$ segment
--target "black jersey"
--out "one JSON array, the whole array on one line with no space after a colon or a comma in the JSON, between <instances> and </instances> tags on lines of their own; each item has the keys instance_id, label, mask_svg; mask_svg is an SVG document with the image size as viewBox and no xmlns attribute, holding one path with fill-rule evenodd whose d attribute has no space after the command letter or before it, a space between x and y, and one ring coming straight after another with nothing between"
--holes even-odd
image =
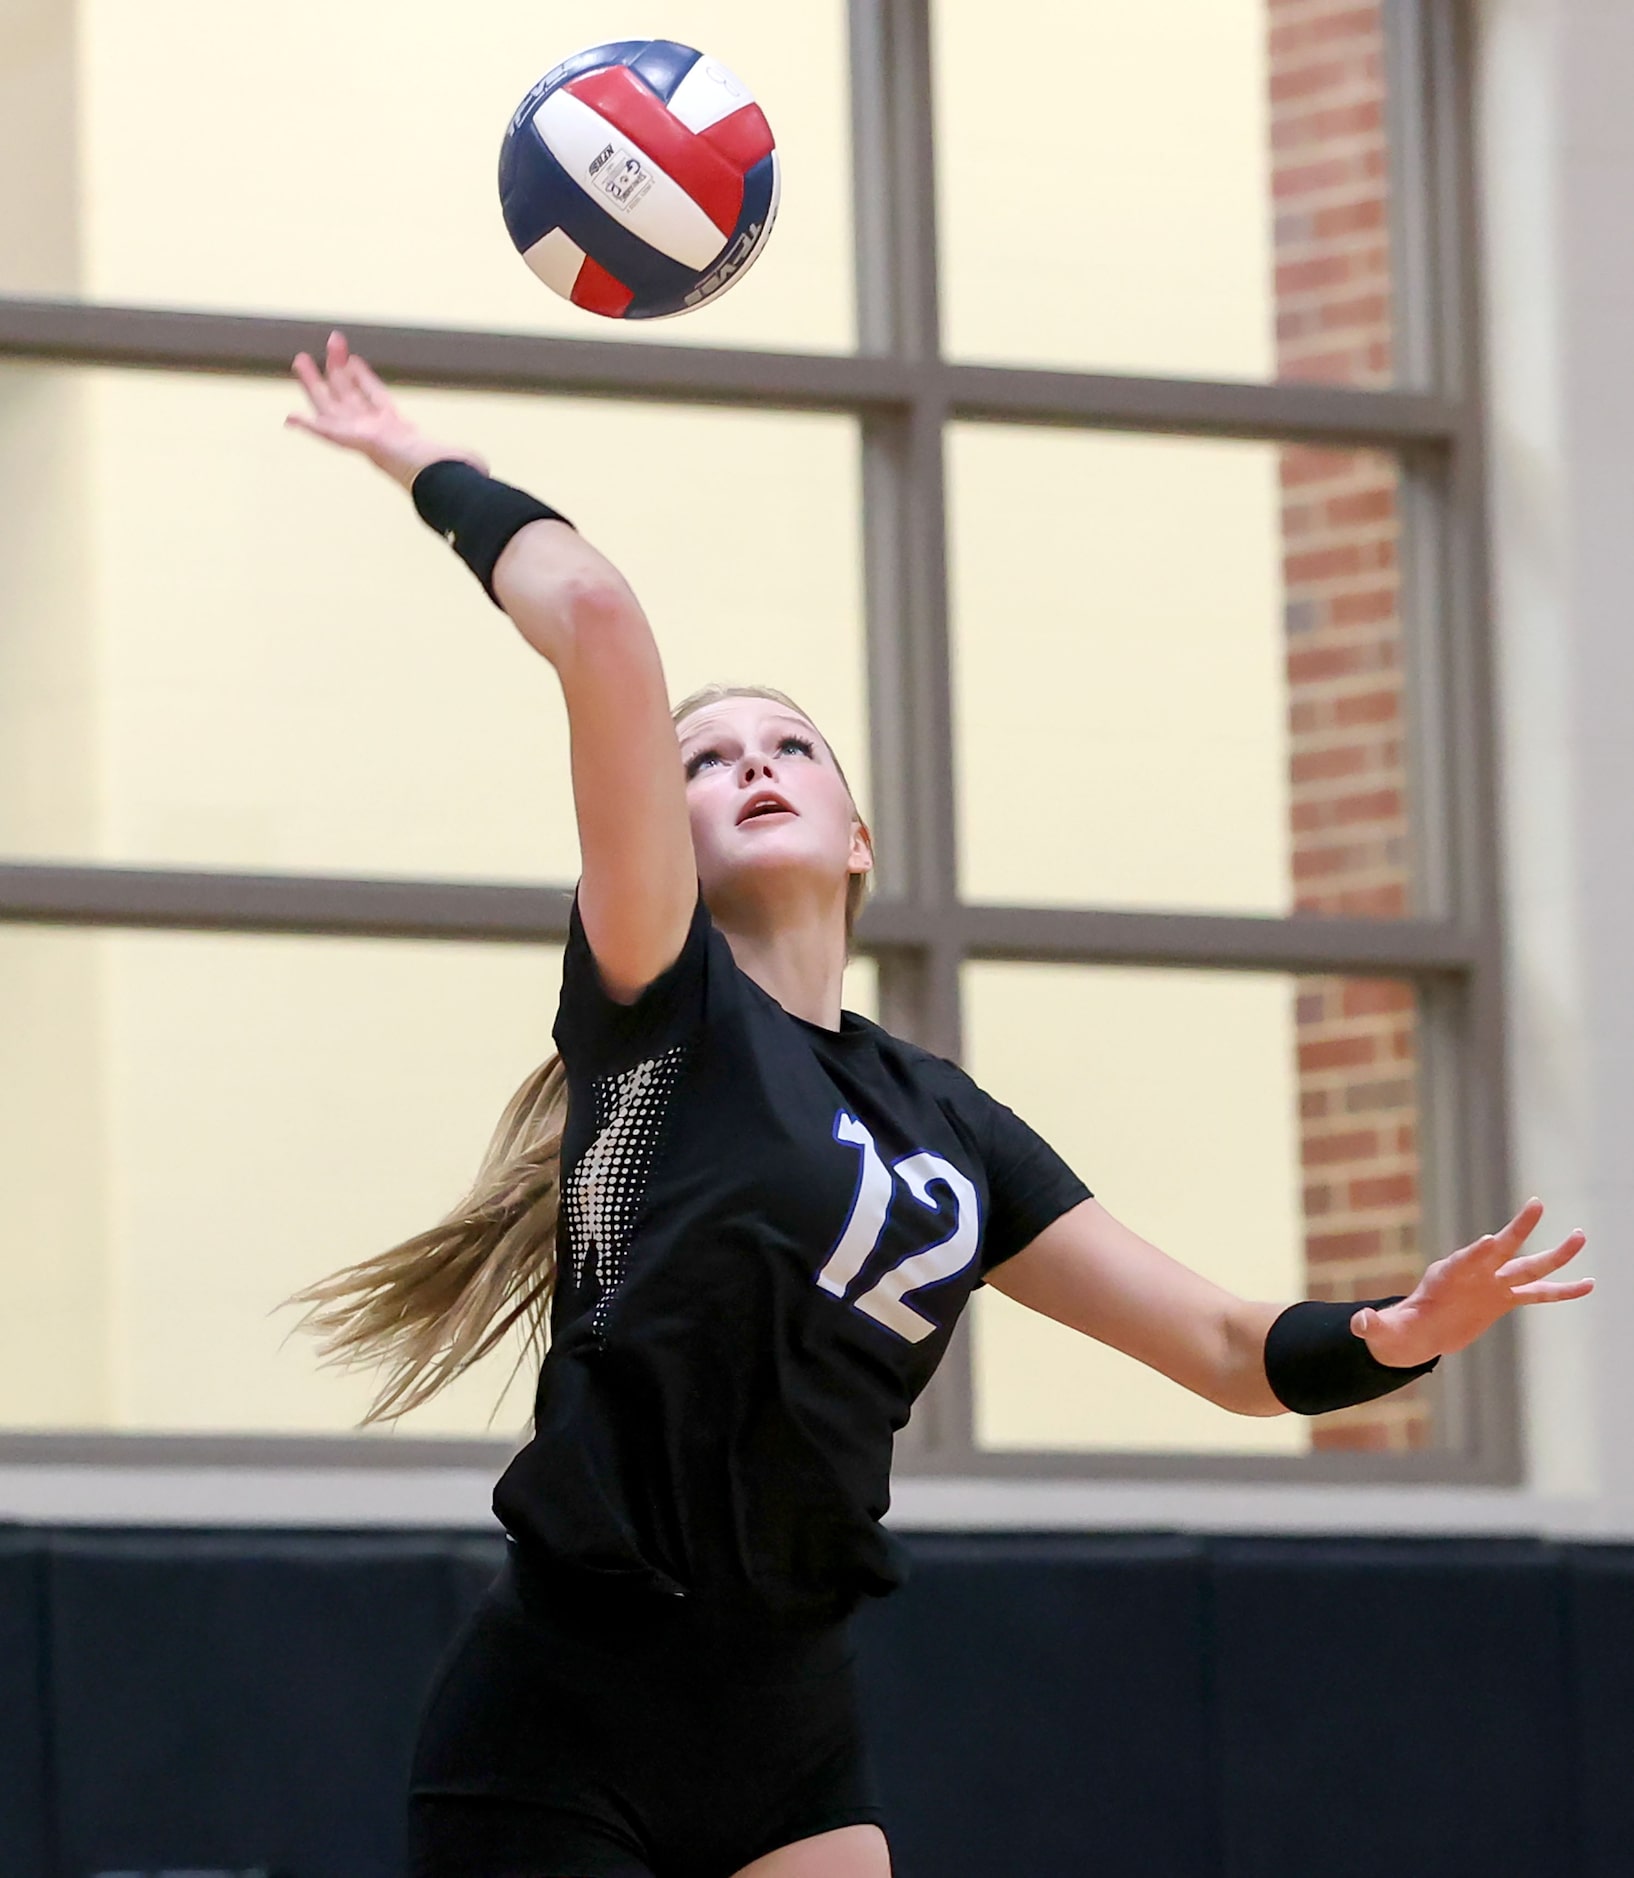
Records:
<instances>
[{"instance_id":1,"label":"black jersey","mask_svg":"<svg viewBox=\"0 0 1634 1878\"><path fill-rule=\"evenodd\" d=\"M539 1379L533 1437L497 1485L495 1512L531 1557L666 1591L789 1613L839 1608L901 1582L898 1548L878 1523L887 1509L892 1440L942 1356L961 1308L981 1277L1089 1194L1087 1188L1034 1132L956 1067L848 1012L837 1032L792 1016L740 969L700 901L679 958L630 1005L605 995L575 904L555 1033L569 1088L552 1339Z\"/></svg>"}]
</instances>

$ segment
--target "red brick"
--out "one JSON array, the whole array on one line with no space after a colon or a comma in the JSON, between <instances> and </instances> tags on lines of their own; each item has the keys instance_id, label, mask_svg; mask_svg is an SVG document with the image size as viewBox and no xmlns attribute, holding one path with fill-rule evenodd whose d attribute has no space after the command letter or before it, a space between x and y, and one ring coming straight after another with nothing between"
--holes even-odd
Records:
<instances>
[{"instance_id":1,"label":"red brick","mask_svg":"<svg viewBox=\"0 0 1634 1878\"><path fill-rule=\"evenodd\" d=\"M1361 822L1398 821L1405 813L1402 793L1397 787L1339 797L1332 805L1333 819L1339 825L1351 825Z\"/></svg>"},{"instance_id":2,"label":"red brick","mask_svg":"<svg viewBox=\"0 0 1634 1878\"><path fill-rule=\"evenodd\" d=\"M1309 685L1323 680L1354 675L1372 669L1374 662L1367 646L1353 641L1291 650L1286 659L1287 676L1292 685Z\"/></svg>"},{"instance_id":3,"label":"red brick","mask_svg":"<svg viewBox=\"0 0 1634 1878\"><path fill-rule=\"evenodd\" d=\"M1356 1230L1309 1234L1307 1242L1308 1254L1313 1263L1332 1263L1340 1260L1359 1259L1377 1255L1381 1248L1381 1234L1375 1229Z\"/></svg>"},{"instance_id":4,"label":"red brick","mask_svg":"<svg viewBox=\"0 0 1634 1878\"><path fill-rule=\"evenodd\" d=\"M1351 474L1358 459L1357 453L1336 451L1301 445L1289 445L1282 450L1279 461L1280 479L1284 488L1342 480Z\"/></svg>"},{"instance_id":5,"label":"red brick","mask_svg":"<svg viewBox=\"0 0 1634 1878\"><path fill-rule=\"evenodd\" d=\"M1376 1416L1337 1425L1333 1416L1323 1416L1313 1431L1313 1444L1324 1451L1363 1452L1387 1452L1393 1445L1389 1426Z\"/></svg>"},{"instance_id":6,"label":"red brick","mask_svg":"<svg viewBox=\"0 0 1634 1878\"><path fill-rule=\"evenodd\" d=\"M1395 587L1377 587L1334 597L1332 604L1332 614L1335 624L1344 625L1370 624L1394 618L1396 612L1398 596Z\"/></svg>"},{"instance_id":7,"label":"red brick","mask_svg":"<svg viewBox=\"0 0 1634 1878\"><path fill-rule=\"evenodd\" d=\"M1336 910L1342 914L1359 917L1394 918L1402 917L1406 910L1405 888L1399 884L1357 890L1340 894Z\"/></svg>"},{"instance_id":8,"label":"red brick","mask_svg":"<svg viewBox=\"0 0 1634 1878\"><path fill-rule=\"evenodd\" d=\"M1416 1179L1409 1173L1392 1174L1351 1180L1348 1186L1349 1205L1354 1211L1414 1204L1417 1199Z\"/></svg>"},{"instance_id":9,"label":"red brick","mask_svg":"<svg viewBox=\"0 0 1634 1878\"><path fill-rule=\"evenodd\" d=\"M1352 1035L1343 1037L1301 1043L1298 1048L1298 1065L1303 1074L1373 1064L1378 1054L1374 1040L1369 1037Z\"/></svg>"},{"instance_id":10,"label":"red brick","mask_svg":"<svg viewBox=\"0 0 1634 1878\"><path fill-rule=\"evenodd\" d=\"M1341 873L1354 873L1357 862L1357 850L1352 847L1302 845L1294 854L1292 871L1296 882Z\"/></svg>"},{"instance_id":11,"label":"red brick","mask_svg":"<svg viewBox=\"0 0 1634 1878\"><path fill-rule=\"evenodd\" d=\"M1354 155L1324 155L1313 160L1277 166L1273 171L1272 182L1273 198L1279 201L1289 198L1306 198L1359 185L1366 187L1370 181L1368 167Z\"/></svg>"},{"instance_id":12,"label":"red brick","mask_svg":"<svg viewBox=\"0 0 1634 1878\"><path fill-rule=\"evenodd\" d=\"M1292 585L1337 579L1363 571L1364 557L1359 544L1351 543L1341 546L1334 546L1314 551L1286 556L1284 564L1286 580Z\"/></svg>"},{"instance_id":13,"label":"red brick","mask_svg":"<svg viewBox=\"0 0 1634 1878\"><path fill-rule=\"evenodd\" d=\"M1361 1083L1352 1081L1343 1093L1346 1113L1355 1114L1396 1111L1411 1108L1415 1100L1415 1090L1411 1079L1399 1079ZM1403 1151L1398 1132L1397 1152Z\"/></svg>"},{"instance_id":14,"label":"red brick","mask_svg":"<svg viewBox=\"0 0 1634 1878\"><path fill-rule=\"evenodd\" d=\"M1279 151L1302 149L1310 145L1332 144L1348 138L1361 139L1379 135L1383 125L1382 102L1375 97L1334 107L1275 116L1272 126L1272 147Z\"/></svg>"},{"instance_id":15,"label":"red brick","mask_svg":"<svg viewBox=\"0 0 1634 1878\"><path fill-rule=\"evenodd\" d=\"M1270 34L1270 48L1273 63L1312 47L1353 40L1365 46L1378 44L1380 30L1377 9L1372 6L1359 6L1340 10L1318 9L1308 19L1273 25ZM1270 10L1274 20L1279 10L1274 3Z\"/></svg>"},{"instance_id":16,"label":"red brick","mask_svg":"<svg viewBox=\"0 0 1634 1878\"><path fill-rule=\"evenodd\" d=\"M1291 358L1284 348L1278 377L1287 382L1324 383L1348 383L1354 376L1353 361L1348 353L1330 348L1306 358Z\"/></svg>"},{"instance_id":17,"label":"red brick","mask_svg":"<svg viewBox=\"0 0 1634 1878\"><path fill-rule=\"evenodd\" d=\"M1393 477L1376 487L1348 492L1330 497L1323 505L1324 520L1335 527L1357 527L1374 522L1394 522L1396 510L1395 482Z\"/></svg>"},{"instance_id":18,"label":"red brick","mask_svg":"<svg viewBox=\"0 0 1634 1878\"><path fill-rule=\"evenodd\" d=\"M1399 690L1375 690L1335 700L1335 723L1346 728L1356 725L1393 722L1400 718L1401 700Z\"/></svg>"},{"instance_id":19,"label":"red brick","mask_svg":"<svg viewBox=\"0 0 1634 1878\"><path fill-rule=\"evenodd\" d=\"M1275 271L1276 292L1280 295L1308 292L1360 278L1361 270L1350 256L1339 254L1323 254L1313 258L1279 264Z\"/></svg>"},{"instance_id":20,"label":"red brick","mask_svg":"<svg viewBox=\"0 0 1634 1878\"><path fill-rule=\"evenodd\" d=\"M1302 1163L1308 1167L1332 1166L1374 1159L1380 1151L1381 1138L1375 1129L1353 1129L1345 1132L1328 1134L1307 1133L1302 1143ZM1322 1046L1312 1044L1302 1048L1316 1049Z\"/></svg>"},{"instance_id":21,"label":"red brick","mask_svg":"<svg viewBox=\"0 0 1634 1878\"><path fill-rule=\"evenodd\" d=\"M1341 87L1354 78L1354 69L1344 61L1330 61L1318 63L1285 66L1272 72L1269 90L1273 104L1309 97Z\"/></svg>"},{"instance_id":22,"label":"red brick","mask_svg":"<svg viewBox=\"0 0 1634 1878\"><path fill-rule=\"evenodd\" d=\"M1290 764L1292 780L1296 785L1307 781L1366 773L1369 766L1369 753L1364 746L1351 743L1331 749L1304 751L1293 756Z\"/></svg>"},{"instance_id":23,"label":"red brick","mask_svg":"<svg viewBox=\"0 0 1634 1878\"><path fill-rule=\"evenodd\" d=\"M1396 980L1361 978L1345 980L1342 1002L1343 1016L1347 1019L1373 1015L1416 1012L1416 998L1412 987Z\"/></svg>"},{"instance_id":24,"label":"red brick","mask_svg":"<svg viewBox=\"0 0 1634 1878\"><path fill-rule=\"evenodd\" d=\"M1342 298L1324 300L1318 314L1319 324L1324 331L1367 329L1377 329L1387 333L1391 317L1391 302L1387 293L1370 290Z\"/></svg>"},{"instance_id":25,"label":"red brick","mask_svg":"<svg viewBox=\"0 0 1634 1878\"><path fill-rule=\"evenodd\" d=\"M1322 240L1364 231L1377 231L1386 225L1386 207L1383 197L1375 195L1346 204L1329 205L1316 211L1313 218L1315 235Z\"/></svg>"}]
</instances>

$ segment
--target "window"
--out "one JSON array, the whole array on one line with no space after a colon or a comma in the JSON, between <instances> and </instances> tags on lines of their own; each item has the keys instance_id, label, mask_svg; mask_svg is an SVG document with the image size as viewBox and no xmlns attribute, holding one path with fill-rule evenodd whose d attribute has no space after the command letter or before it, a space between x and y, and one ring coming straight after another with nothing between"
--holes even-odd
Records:
<instances>
[{"instance_id":1,"label":"window","mask_svg":"<svg viewBox=\"0 0 1634 1878\"><path fill-rule=\"evenodd\" d=\"M944 0L778 10L698 0L665 21L739 68L765 100L787 158L787 197L766 259L716 313L635 330L573 316L527 279L492 213L488 122L555 56L603 35L593 7L559 9L545 47L532 12L500 7L481 47L449 50L418 7L328 9L323 27L371 45L356 95L333 92L346 58L284 70L300 21L189 33L194 0L84 0L0 49L0 82L62 107L6 119L7 174L32 179L0 274L0 611L0 960L12 1051L0 1074L20 1204L0 1241L0 1269L42 1325L0 1405L8 1453L68 1429L115 1455L130 1432L306 1436L337 1456L365 1385L315 1380L266 1315L301 1277L404 1231L464 1173L499 1102L542 1045L574 864L559 705L549 682L385 485L280 433L289 354L362 317L380 369L585 523L649 602L677 693L709 677L770 679L800 695L842 748L879 840L878 892L861 925L853 998L973 1071L1062 1145L1113 1211L1175 1253L1251 1295L1377 1296L1505 1210L1495 844L1481 592L1481 437L1469 312L1464 9L1350 0L1195 0L1158 11L1031 0L1016 21L1026 77L995 71L989 29ZM903 1470L1493 1480L1512 1464L1512 1390L1501 1341L1391 1402L1318 1424L1233 1421L985 1292L899 1449ZM214 121L215 69L157 68L143 46L183 40L256 78L232 118L233 169L177 162ZM301 1079L321 1061L382 1156L350 1191ZM482 1435L495 1390L483 1376L393 1438L407 1457ZM97 1170L66 1205L49 1170L78 1117ZM411 1011L451 1073L420 1100ZM233 1116L288 1153L288 1174L234 1147ZM328 1240L288 1256L318 1194ZM409 105L436 77L449 136ZM191 1191L210 1204L172 1230L165 1203ZM260 1184L254 1231L227 1210Z\"/></svg>"}]
</instances>

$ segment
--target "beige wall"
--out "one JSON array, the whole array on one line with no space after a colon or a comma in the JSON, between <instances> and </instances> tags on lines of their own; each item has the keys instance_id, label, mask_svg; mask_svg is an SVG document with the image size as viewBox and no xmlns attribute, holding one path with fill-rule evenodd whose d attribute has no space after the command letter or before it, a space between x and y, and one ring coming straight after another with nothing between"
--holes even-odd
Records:
<instances>
[{"instance_id":1,"label":"beige wall","mask_svg":"<svg viewBox=\"0 0 1634 1878\"><path fill-rule=\"evenodd\" d=\"M1272 376L1267 31L1265 0L1163 0L1161 5L1132 5L1123 0L1033 0L1006 10L998 30L991 10L960 0L939 0L933 5L944 329L949 351L969 357L1100 370L1253 378Z\"/></svg>"},{"instance_id":2,"label":"beige wall","mask_svg":"<svg viewBox=\"0 0 1634 1878\"><path fill-rule=\"evenodd\" d=\"M1242 1295L1270 1300L1298 1296L1303 1288L1292 982L1247 974L982 963L965 968L966 1056L977 1080L1031 1121L1074 1166L1107 1210L1187 1264ZM1030 1448L1298 1452L1308 1445L1309 1424L1298 1418L1246 1419L1218 1409L1131 1360L1025 1310L998 1292L984 1288L973 1306L977 1434L984 1445L999 1449Z\"/></svg>"},{"instance_id":3,"label":"beige wall","mask_svg":"<svg viewBox=\"0 0 1634 1878\"><path fill-rule=\"evenodd\" d=\"M291 394L274 384L12 367L0 381L0 488L35 524L2 558L1 818L8 851L180 865L570 879L575 870L559 701L546 674L383 479L280 429ZM0 1424L249 1430L343 1428L360 1412L367 1381L320 1376L271 1308L294 1285L421 1223L456 1194L507 1091L542 1051L554 994L549 956L527 949L0 932L9 1226L0 1265L30 1305L0 1376ZM967 889L982 896L1281 908L1286 896L1275 490L1268 454L1252 447L983 432L954 440L955 600ZM82 217L72 256L88 291L110 298L611 334L554 303L509 253L491 196L499 125L536 69L608 31L595 6L556 8L543 44L535 10L496 6L468 45L450 44L420 7L282 10L275 21L178 0L86 0L80 48ZM676 693L710 677L771 679L822 721L867 799L855 436L845 420L416 393L427 425L488 450L497 470L556 499L627 571L655 621ZM1060 1143L1116 1212L1238 1288L1277 1296L1297 1286L1288 988L1276 982L978 967L969 979L975 1071ZM1097 110L1034 121L1025 170L1032 184L1090 163L1119 184L1072 200L1124 274L1125 293L1079 291L1070 333L1048 280L1018 304L1006 275L979 263L1008 143L969 166L950 131L950 334L978 352L995 320L1033 351L1118 367L1263 372L1269 345L1257 8L1197 6L1165 82L1172 107L1207 109L1206 162L1163 164L1118 72L1142 68L1150 25L1123 9L1045 9L1056 44L1098 75ZM726 55L760 92L789 163L779 234L753 275L707 318L643 335L710 344L844 345L851 339L842 9L773 10L724 1L667 8L660 29ZM1299 1431L1219 1418L1174 1390L989 1297L977 1310L982 1429L995 1445L1286 1446ZM967 116L984 75L961 14L937 10L944 106ZM478 1377L421 1417L421 1430L481 1429L499 1379ZM1166 284L1174 246L1218 254L1206 300ZM1213 1209L1229 1174L1243 1224L1222 1231ZM1126 310L1163 303L1182 324L1159 332ZM496 1427L519 1426L523 1394L512 1393ZM1207 826L1192 777L1210 771ZM871 1008L866 965L849 995Z\"/></svg>"},{"instance_id":4,"label":"beige wall","mask_svg":"<svg viewBox=\"0 0 1634 1878\"><path fill-rule=\"evenodd\" d=\"M664 5L610 8L598 0L480 0L480 30L449 30L448 8L431 0L284 0L277 8L223 7L214 0L82 0L87 291L102 298L384 321L585 334L585 316L540 286L511 247L500 216L494 177L502 134L528 86L565 55L615 37L663 36L700 47L729 63L758 96L785 162L777 239L705 321L595 322L595 337L838 349L853 343L844 8L836 0L778 8L747 0L664 0Z\"/></svg>"},{"instance_id":5,"label":"beige wall","mask_svg":"<svg viewBox=\"0 0 1634 1878\"><path fill-rule=\"evenodd\" d=\"M971 426L954 430L950 454L951 576L961 864L964 892L976 899L1282 913L1290 909L1289 776L1276 447L1269 445Z\"/></svg>"}]
</instances>

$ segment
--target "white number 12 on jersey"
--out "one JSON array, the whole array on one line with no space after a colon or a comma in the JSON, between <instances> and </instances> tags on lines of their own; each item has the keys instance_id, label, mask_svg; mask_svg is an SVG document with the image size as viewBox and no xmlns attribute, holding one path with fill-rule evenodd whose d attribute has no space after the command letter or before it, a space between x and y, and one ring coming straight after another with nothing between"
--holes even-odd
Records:
<instances>
[{"instance_id":1,"label":"white number 12 on jersey","mask_svg":"<svg viewBox=\"0 0 1634 1878\"><path fill-rule=\"evenodd\" d=\"M979 1238L979 1199L973 1182L942 1156L928 1151L916 1152L887 1167L867 1126L842 1110L835 1120L834 1139L860 1149L862 1166L852 1208L834 1248L817 1277L818 1287L841 1299L874 1250L883 1232L898 1177L918 1203L934 1211L937 1204L930 1191L937 1183L951 1191L956 1204L955 1226L948 1236L898 1262L879 1281L853 1301L856 1308L910 1342L922 1341L938 1326L906 1300L911 1292L958 1275L975 1259Z\"/></svg>"}]
</instances>

